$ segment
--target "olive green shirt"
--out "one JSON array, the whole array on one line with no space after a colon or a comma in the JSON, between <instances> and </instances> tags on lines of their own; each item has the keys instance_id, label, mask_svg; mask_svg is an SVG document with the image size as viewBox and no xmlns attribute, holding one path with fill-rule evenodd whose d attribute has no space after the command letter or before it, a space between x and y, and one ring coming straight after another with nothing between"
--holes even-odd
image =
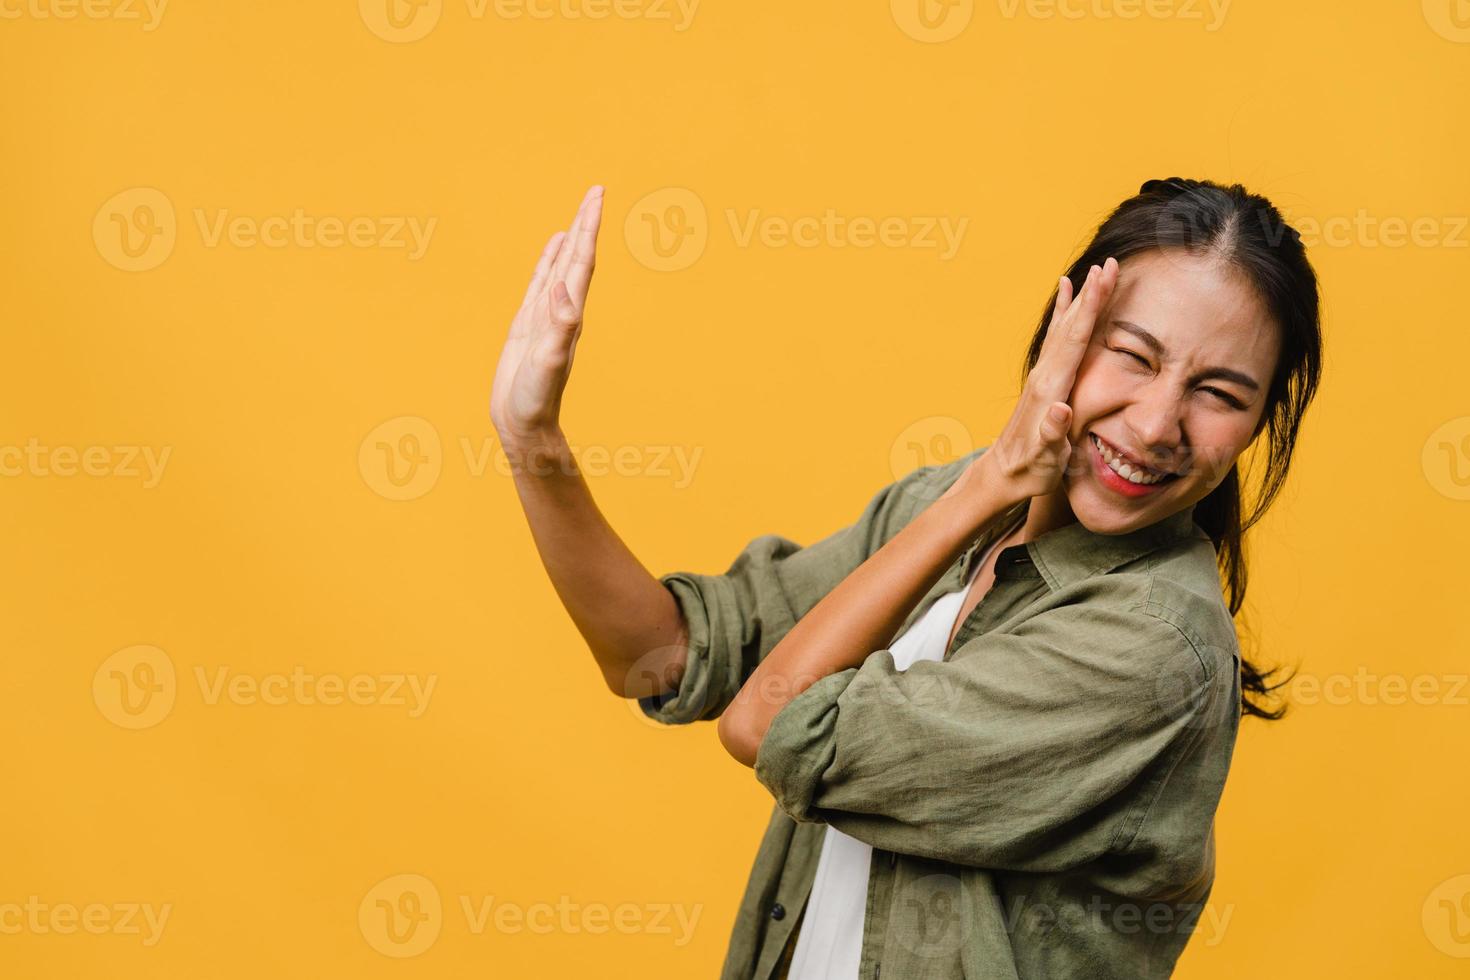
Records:
<instances>
[{"instance_id":1,"label":"olive green shirt","mask_svg":"<svg viewBox=\"0 0 1470 980\"><path fill-rule=\"evenodd\" d=\"M767 980L784 972L828 825L872 846L860 969L861 980L916 978L1167 978L1201 915L1215 876L1213 819L1226 777L1240 718L1239 651L1234 625L1223 599L1214 547L1189 508L1135 532L1103 536L1074 522L997 553L994 585L964 621L944 657L898 670L887 648L812 684L779 711L760 746L754 772L776 801L732 930L722 979ZM856 522L807 547L773 534L752 539L722 576L677 572L659 578L676 599L689 628L689 659L677 691L639 700L646 715L670 724L715 719L792 625L955 481L986 446L952 462L919 468L875 494ZM986 528L909 614L904 629L941 596L963 587L969 566L1029 500Z\"/></svg>"}]
</instances>

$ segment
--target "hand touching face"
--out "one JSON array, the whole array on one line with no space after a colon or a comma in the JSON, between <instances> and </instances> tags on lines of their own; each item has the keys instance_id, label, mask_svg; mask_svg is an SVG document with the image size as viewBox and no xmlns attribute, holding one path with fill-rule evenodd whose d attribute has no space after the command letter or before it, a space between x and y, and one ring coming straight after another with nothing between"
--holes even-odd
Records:
<instances>
[{"instance_id":1,"label":"hand touching face","mask_svg":"<svg viewBox=\"0 0 1470 980\"><path fill-rule=\"evenodd\" d=\"M1069 400L1082 359L1087 350L1097 317L1115 285L1120 265L1109 256L1102 266L1092 266L1076 301L1072 300L1070 279L1061 278L1056 304L1036 363L1028 375L1016 405L1003 431L981 457L998 489L1012 502L1056 491L1073 456L1072 425L1075 414Z\"/></svg>"}]
</instances>

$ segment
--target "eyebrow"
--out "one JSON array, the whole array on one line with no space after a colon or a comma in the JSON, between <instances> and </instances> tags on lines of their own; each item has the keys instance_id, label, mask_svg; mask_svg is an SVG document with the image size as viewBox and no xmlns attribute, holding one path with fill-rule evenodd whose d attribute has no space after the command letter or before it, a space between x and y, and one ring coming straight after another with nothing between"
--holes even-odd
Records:
<instances>
[{"instance_id":1,"label":"eyebrow","mask_svg":"<svg viewBox=\"0 0 1470 980\"><path fill-rule=\"evenodd\" d=\"M1249 375L1233 369L1221 366L1202 369L1189 379L1191 384L1199 381L1217 377L1235 382L1255 391L1259 391L1260 387L1257 381ZM1135 336L1152 350L1155 356L1163 357L1165 350L1161 342L1145 328L1126 320L1113 319L1111 325L1122 329Z\"/></svg>"}]
</instances>

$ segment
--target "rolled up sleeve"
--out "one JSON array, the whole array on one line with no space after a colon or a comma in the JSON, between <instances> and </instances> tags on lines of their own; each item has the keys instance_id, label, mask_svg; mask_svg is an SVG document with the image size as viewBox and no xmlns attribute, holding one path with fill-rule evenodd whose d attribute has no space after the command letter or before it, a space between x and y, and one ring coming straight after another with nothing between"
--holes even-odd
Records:
<instances>
[{"instance_id":1,"label":"rolled up sleeve","mask_svg":"<svg viewBox=\"0 0 1470 980\"><path fill-rule=\"evenodd\" d=\"M1177 755L1200 729L1191 715L1210 679L1188 638L1164 619L1096 593L1089 600L1060 605L1032 616L1010 631L976 635L946 661L919 661L899 672L888 649L875 651L859 666L824 677L793 698L772 721L756 757L755 772L783 810L798 821L824 822L875 847L977 867L1049 872L1077 866L1129 841Z\"/></svg>"},{"instance_id":2,"label":"rolled up sleeve","mask_svg":"<svg viewBox=\"0 0 1470 980\"><path fill-rule=\"evenodd\" d=\"M750 540L722 576L677 571L658 578L677 601L688 630L688 649L684 672L677 689L662 695L638 698L645 716L673 725L717 718L732 701L748 677L795 623L956 479L983 448L949 463L918 468L873 494L856 521L807 547L772 533Z\"/></svg>"},{"instance_id":3,"label":"rolled up sleeve","mask_svg":"<svg viewBox=\"0 0 1470 980\"><path fill-rule=\"evenodd\" d=\"M786 560L801 549L794 541L768 534L750 542L723 576L676 572L658 578L679 605L689 637L684 672L676 691L638 699L645 715L671 725L718 718L760 660L793 625L797 614L784 576L796 576L798 569L783 570ZM791 587L799 589L801 584L793 581Z\"/></svg>"}]
</instances>

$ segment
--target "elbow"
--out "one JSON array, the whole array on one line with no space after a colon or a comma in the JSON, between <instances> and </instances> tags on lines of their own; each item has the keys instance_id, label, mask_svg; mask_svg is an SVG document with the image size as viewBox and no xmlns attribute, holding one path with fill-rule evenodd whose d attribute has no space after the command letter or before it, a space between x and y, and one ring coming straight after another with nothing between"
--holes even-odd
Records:
<instances>
[{"instance_id":1,"label":"elbow","mask_svg":"<svg viewBox=\"0 0 1470 980\"><path fill-rule=\"evenodd\" d=\"M588 648L592 654L605 687L613 694L623 698L631 698L633 694L629 686L631 671L623 661L600 650L589 643Z\"/></svg>"},{"instance_id":2,"label":"elbow","mask_svg":"<svg viewBox=\"0 0 1470 980\"><path fill-rule=\"evenodd\" d=\"M677 645L658 649L654 655L644 656L632 661L612 655L595 656L605 684L612 694L627 700L669 694L678 691L683 680L687 663L685 647Z\"/></svg>"},{"instance_id":3,"label":"elbow","mask_svg":"<svg viewBox=\"0 0 1470 980\"><path fill-rule=\"evenodd\" d=\"M601 672L606 686L611 693L621 698L628 699L637 695L630 695L628 688L627 671L615 671L604 668Z\"/></svg>"},{"instance_id":4,"label":"elbow","mask_svg":"<svg viewBox=\"0 0 1470 980\"><path fill-rule=\"evenodd\" d=\"M726 750L736 761L749 768L754 767L762 737L751 720L739 708L732 704L719 718L717 724L717 733L721 743Z\"/></svg>"}]
</instances>

